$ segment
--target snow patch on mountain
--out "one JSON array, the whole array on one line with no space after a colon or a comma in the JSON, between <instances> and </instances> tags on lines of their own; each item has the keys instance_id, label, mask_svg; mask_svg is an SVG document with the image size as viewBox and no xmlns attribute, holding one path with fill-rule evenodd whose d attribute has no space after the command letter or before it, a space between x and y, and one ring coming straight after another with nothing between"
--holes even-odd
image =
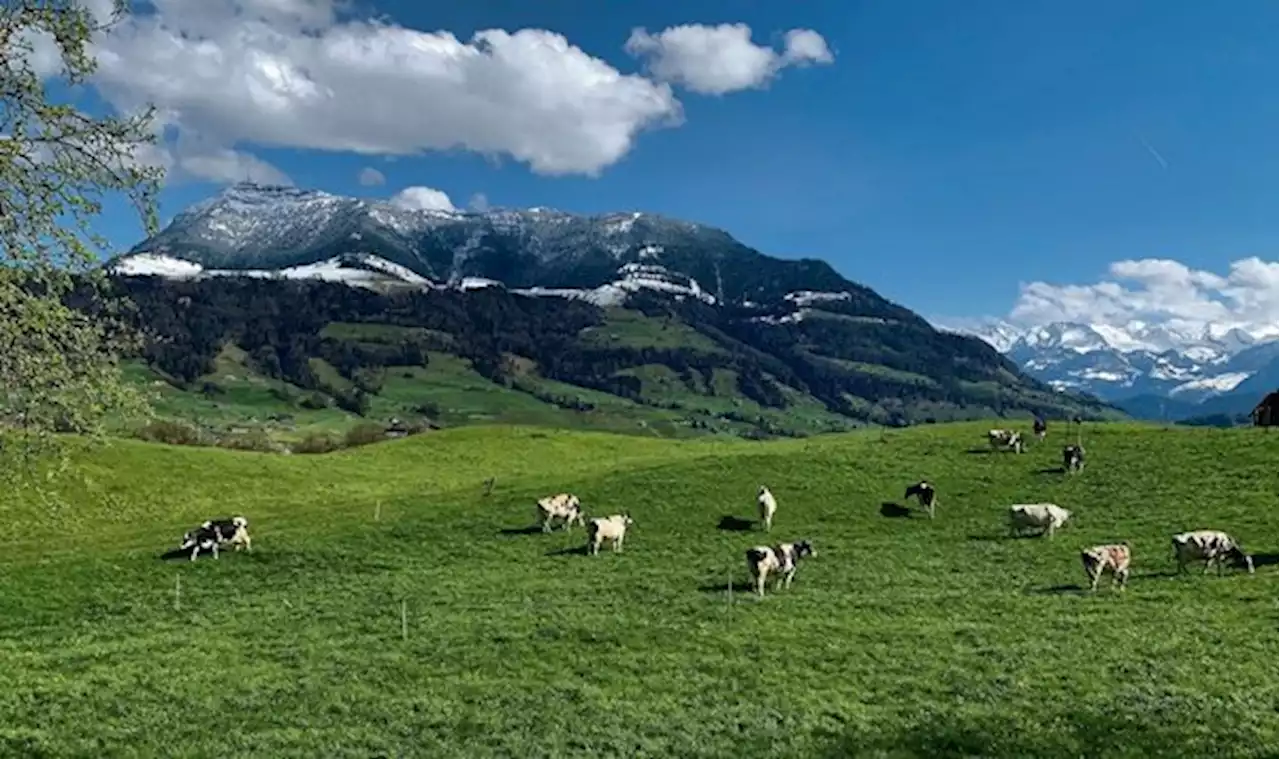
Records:
<instances>
[{"instance_id":1,"label":"snow patch on mountain","mask_svg":"<svg viewBox=\"0 0 1280 759\"><path fill-rule=\"evenodd\" d=\"M158 276L170 279L200 279L210 277L246 277L264 279L318 280L344 283L354 286L378 288L388 284L403 284L426 288L436 286L431 281L401 266L376 256L361 254L346 254L318 262L275 270L249 269L206 269L199 264L165 255L148 253L124 257L110 267L111 273L123 276Z\"/></svg>"},{"instance_id":2,"label":"snow patch on mountain","mask_svg":"<svg viewBox=\"0 0 1280 759\"><path fill-rule=\"evenodd\" d=\"M1193 392L1198 392L1222 393L1231 391L1252 375L1250 372L1230 372L1186 382L1170 390L1169 395L1174 396L1184 395Z\"/></svg>"}]
</instances>

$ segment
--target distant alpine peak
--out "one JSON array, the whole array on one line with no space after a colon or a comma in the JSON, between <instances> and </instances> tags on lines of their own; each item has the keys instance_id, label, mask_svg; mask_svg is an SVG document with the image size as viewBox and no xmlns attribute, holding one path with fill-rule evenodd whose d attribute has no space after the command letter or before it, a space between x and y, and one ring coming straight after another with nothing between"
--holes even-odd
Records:
<instances>
[{"instance_id":1,"label":"distant alpine peak","mask_svg":"<svg viewBox=\"0 0 1280 759\"><path fill-rule=\"evenodd\" d=\"M1159 354L1171 351L1203 361L1231 355L1260 343L1275 340L1280 331L1275 325L1261 327L1231 324L1203 324L1156 323L1134 320L1121 326L1101 323L1061 322L1022 327L1000 319L986 319L951 327L952 331L973 335L987 342L1004 354L1018 350L1040 352L1053 350L1068 351L1082 354L1098 351L1112 351L1123 354L1138 352Z\"/></svg>"}]
</instances>

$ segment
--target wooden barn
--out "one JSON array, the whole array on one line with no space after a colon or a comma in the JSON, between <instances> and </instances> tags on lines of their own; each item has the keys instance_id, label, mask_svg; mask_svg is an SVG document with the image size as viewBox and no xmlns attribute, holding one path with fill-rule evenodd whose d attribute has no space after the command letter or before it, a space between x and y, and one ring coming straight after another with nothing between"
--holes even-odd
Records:
<instances>
[{"instance_id":1,"label":"wooden barn","mask_svg":"<svg viewBox=\"0 0 1280 759\"><path fill-rule=\"evenodd\" d=\"M1271 427L1278 425L1278 405L1280 405L1280 393L1273 391L1266 396L1251 412L1251 416L1254 426Z\"/></svg>"}]
</instances>

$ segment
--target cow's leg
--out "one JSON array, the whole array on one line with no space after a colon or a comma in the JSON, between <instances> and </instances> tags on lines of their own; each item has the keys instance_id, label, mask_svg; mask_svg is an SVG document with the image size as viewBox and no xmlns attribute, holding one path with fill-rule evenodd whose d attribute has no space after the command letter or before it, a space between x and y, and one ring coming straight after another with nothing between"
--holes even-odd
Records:
<instances>
[{"instance_id":1,"label":"cow's leg","mask_svg":"<svg viewBox=\"0 0 1280 759\"><path fill-rule=\"evenodd\" d=\"M757 571L755 577L756 592L762 599L765 591L765 586L767 578L767 573L759 571Z\"/></svg>"},{"instance_id":2,"label":"cow's leg","mask_svg":"<svg viewBox=\"0 0 1280 759\"><path fill-rule=\"evenodd\" d=\"M219 559L219 549L218 544L215 540L212 547L213 556L215 560Z\"/></svg>"},{"instance_id":3,"label":"cow's leg","mask_svg":"<svg viewBox=\"0 0 1280 759\"><path fill-rule=\"evenodd\" d=\"M1090 588L1090 592L1096 592L1102 574L1101 569L1095 569L1088 572L1091 581Z\"/></svg>"},{"instance_id":4,"label":"cow's leg","mask_svg":"<svg viewBox=\"0 0 1280 759\"><path fill-rule=\"evenodd\" d=\"M199 543L194 548L192 552L190 557L190 561L194 562L198 553L200 549Z\"/></svg>"},{"instance_id":5,"label":"cow's leg","mask_svg":"<svg viewBox=\"0 0 1280 759\"><path fill-rule=\"evenodd\" d=\"M796 572L797 570L793 569L786 574L785 588L789 589L791 585Z\"/></svg>"}]
</instances>

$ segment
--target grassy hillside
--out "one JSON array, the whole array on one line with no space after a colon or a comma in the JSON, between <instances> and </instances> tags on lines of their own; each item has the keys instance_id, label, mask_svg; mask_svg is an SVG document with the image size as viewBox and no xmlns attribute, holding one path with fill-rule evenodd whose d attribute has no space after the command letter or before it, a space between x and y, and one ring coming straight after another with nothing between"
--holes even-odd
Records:
<instances>
[{"instance_id":1,"label":"grassy hillside","mask_svg":"<svg viewBox=\"0 0 1280 759\"><path fill-rule=\"evenodd\" d=\"M707 439L679 441L531 428L471 427L326 455L285 456L121 442L85 460L93 485L64 494L68 507L3 502L8 528L0 552L0 654L7 686L0 690L0 755L43 756L880 756L1275 756L1277 612L1275 463L1279 454L1275 432L1103 425L1085 427L1089 469L1074 478L1054 472L1065 430L1023 456L981 452L986 424L971 423L768 442ZM583 533L529 533L535 497L563 490L578 493L592 516L628 509L637 520L623 553L582 556ZM1168 535L1197 527L1225 528L1260 556L1257 575L1172 577ZM813 539L819 555L802 563L793 588L758 601L744 592L746 547L802 537ZM203 518L233 513L250 518L256 550L193 563L156 558ZM1081 546L1122 539L1135 545L1135 573L1126 594L1082 595ZM1005 538L1007 505L1050 500L1075 511L1074 521L1054 540ZM937 520L882 517L881 508L918 477L931 477L941 493ZM772 535L719 528L725 516L750 518L757 485L770 485L781 504ZM493 475L498 487L486 499L480 483Z\"/></svg>"},{"instance_id":2,"label":"grassy hillside","mask_svg":"<svg viewBox=\"0 0 1280 759\"><path fill-rule=\"evenodd\" d=\"M365 423L386 423L389 417L427 419L443 427L489 423L532 424L677 437L718 433L757 437L800 436L870 425L900 426L996 416L1114 419L1124 415L1091 399L1058 393L1028 378L981 341L936 332L910 313L874 300L822 300L800 307L791 302L720 308L643 293L633 295L626 308L600 308L580 300L531 297L495 288L380 294L336 283L220 278L192 282L128 276L113 281L135 304L134 323L152 335L134 372L166 396L161 412L224 433L230 426L262 428L275 439L295 439ZM101 305L86 293L76 305L91 311Z\"/></svg>"}]
</instances>

